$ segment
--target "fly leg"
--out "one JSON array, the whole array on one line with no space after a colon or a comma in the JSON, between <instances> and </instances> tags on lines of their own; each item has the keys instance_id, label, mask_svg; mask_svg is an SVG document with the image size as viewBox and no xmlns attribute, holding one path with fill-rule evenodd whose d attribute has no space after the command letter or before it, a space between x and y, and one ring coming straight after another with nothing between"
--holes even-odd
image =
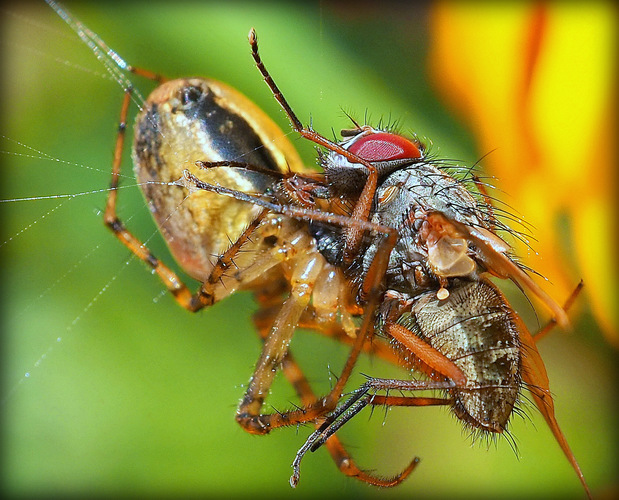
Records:
<instances>
[{"instance_id":1,"label":"fly leg","mask_svg":"<svg viewBox=\"0 0 619 500\"><path fill-rule=\"evenodd\" d=\"M422 340L409 330L401 325L395 323L387 322L385 328L387 333L414 354L417 368L435 380L423 381L409 381L388 379L371 379L354 393L347 401L327 416L325 421L308 439L305 444L298 452L293 463L294 474L291 478L291 485L296 486L299 479L301 458L309 451L314 451L319 447L343 425L368 405L411 406L446 405L451 404L453 400L446 398L431 398L401 397L368 395L368 391L389 390L409 391L439 389L447 390L466 386L466 377L458 366L437 350ZM414 468L419 459L414 459L408 467L395 478L402 478L397 481L393 477L394 485L404 479Z\"/></svg>"},{"instance_id":2,"label":"fly leg","mask_svg":"<svg viewBox=\"0 0 619 500\"><path fill-rule=\"evenodd\" d=\"M378 390L388 391L392 390L405 391L432 390L440 389L444 390L454 388L455 384L451 381L420 381L416 380L408 381L389 379L376 379L372 378L353 393L351 397L328 416L324 423L309 437L304 445L298 451L293 463L293 474L290 480L292 487L296 486L300 478L300 464L303 457L308 451L314 451L334 437L335 433L346 423L368 405L407 406L424 406L447 405L452 404L452 400L448 398L404 397L384 396L373 394ZM381 479L373 475L362 479L368 483L376 485L374 481L378 479L390 486L395 486L404 480L414 469L419 462L419 458L415 457L405 469L397 475L391 478Z\"/></svg>"},{"instance_id":3,"label":"fly leg","mask_svg":"<svg viewBox=\"0 0 619 500\"><path fill-rule=\"evenodd\" d=\"M341 472L347 476L381 487L390 487L400 483L406 478L418 461L416 459L410 467L397 476L390 478L381 478L360 469L336 435L332 435L323 441L335 464ZM281 365L281 369L284 375L295 390L301 401L302 405L307 406L314 404L318 399L305 375L289 351L284 357ZM268 336L269 328L267 324L270 318L274 318L274 307L261 311L255 316L256 327L263 341ZM316 428L320 427L321 423L316 423ZM350 339L346 334L342 332L344 337Z\"/></svg>"}]
</instances>

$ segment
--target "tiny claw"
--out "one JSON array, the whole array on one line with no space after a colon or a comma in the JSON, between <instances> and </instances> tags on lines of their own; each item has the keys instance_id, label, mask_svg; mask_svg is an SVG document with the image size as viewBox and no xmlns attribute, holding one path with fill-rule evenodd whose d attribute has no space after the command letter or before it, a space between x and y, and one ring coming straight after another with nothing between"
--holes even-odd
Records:
<instances>
[{"instance_id":1,"label":"tiny claw","mask_svg":"<svg viewBox=\"0 0 619 500\"><path fill-rule=\"evenodd\" d=\"M256 38L256 35L255 28L253 27L251 27L249 32L248 34L248 38L251 45L255 44L257 36Z\"/></svg>"},{"instance_id":2,"label":"tiny claw","mask_svg":"<svg viewBox=\"0 0 619 500\"><path fill-rule=\"evenodd\" d=\"M299 480L298 472L295 472L290 478L289 482L291 487L295 489L298 484Z\"/></svg>"},{"instance_id":3,"label":"tiny claw","mask_svg":"<svg viewBox=\"0 0 619 500\"><path fill-rule=\"evenodd\" d=\"M298 485L300 476L300 459L297 454L297 456L292 466L293 468L293 473L290 478L289 482L291 487L294 488Z\"/></svg>"}]
</instances>

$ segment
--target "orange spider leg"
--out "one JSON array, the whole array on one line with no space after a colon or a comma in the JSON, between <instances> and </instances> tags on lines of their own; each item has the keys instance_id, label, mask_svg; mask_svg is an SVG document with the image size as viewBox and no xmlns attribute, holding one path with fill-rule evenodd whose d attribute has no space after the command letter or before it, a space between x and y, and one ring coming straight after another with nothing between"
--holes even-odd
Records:
<instances>
[{"instance_id":1,"label":"orange spider leg","mask_svg":"<svg viewBox=\"0 0 619 500\"><path fill-rule=\"evenodd\" d=\"M382 243L387 249L378 253L381 258L376 258L368 274L372 284L364 285L369 297L359 333L339 378L330 392L315 403L303 408L282 414L261 414L260 410L276 369L286 353L293 332L309 302L314 279L317 274L316 263L308 261L305 267L297 275L297 284L293 283L290 297L286 300L277 317L267 340L246 394L237 411L237 421L250 433L265 434L274 428L314 421L335 409L360 354L366 343L372 336L376 307L380 298L380 282L385 271L389 254L397 238L397 233L393 229L376 226L382 231L387 233L387 237ZM354 221L349 218L287 207L283 207L285 214L310 214L318 219L336 220L346 226L353 224L371 224L363 221ZM215 186L205 186L209 189L220 190Z\"/></svg>"},{"instance_id":2,"label":"orange spider leg","mask_svg":"<svg viewBox=\"0 0 619 500\"><path fill-rule=\"evenodd\" d=\"M104 223L125 246L136 256L154 270L168 290L182 307L190 311L195 312L214 303L213 289L215 285L232 263L234 257L248 240L253 232L260 223L266 212L264 211L252 221L241 235L218 260L207 279L194 295L177 275L150 252L142 242L126 229L116 212L122 155L125 140L128 111L131 98L132 89L126 89L121 109L118 134L113 158L112 175L104 216Z\"/></svg>"},{"instance_id":3,"label":"orange spider leg","mask_svg":"<svg viewBox=\"0 0 619 500\"><path fill-rule=\"evenodd\" d=\"M252 51L252 56L267 85L288 117L294 130L303 137L315 143L343 156L352 162L363 165L367 170L368 178L351 214L351 219L364 221L368 220L378 182L378 172L375 166L334 142L327 139L310 128L305 127L294 112L269 73L259 55L257 38L254 28L251 28L248 36ZM344 248L344 262L351 263L357 253L362 241L363 229L358 226L351 225L345 228L346 236Z\"/></svg>"},{"instance_id":4,"label":"orange spider leg","mask_svg":"<svg viewBox=\"0 0 619 500\"><path fill-rule=\"evenodd\" d=\"M341 472L347 476L381 487L392 487L404 481L419 460L416 460L406 469L402 473L390 478L381 478L360 469L342 444L337 435L331 435L325 444L335 464ZM284 375L295 390L304 406L315 404L318 399L305 375L294 359L292 353L288 351L281 364L281 368ZM253 317L259 335L263 340L267 338L270 327L264 310ZM317 429L321 423L315 423ZM271 307L270 312L275 309ZM344 333L344 337L349 338Z\"/></svg>"},{"instance_id":5,"label":"orange spider leg","mask_svg":"<svg viewBox=\"0 0 619 500\"><path fill-rule=\"evenodd\" d=\"M366 314L360 333L354 341L353 347L339 378L331 391L323 398L303 408L285 413L261 414L260 410L272 381L277 367L283 361L293 332L311 294L306 292L311 285L311 281L306 281L302 289L293 285L290 297L286 300L276 318L270 334L266 341L248 389L237 411L237 421L249 432L257 434L265 434L274 428L314 421L334 410L366 341L373 331L373 314Z\"/></svg>"},{"instance_id":6,"label":"orange spider leg","mask_svg":"<svg viewBox=\"0 0 619 500\"><path fill-rule=\"evenodd\" d=\"M330 337L343 344L352 346L355 339L348 334L339 322L327 323L319 323L316 319L312 305L310 306L301 317L299 324L299 328L304 328L325 336ZM363 352L379 358L396 366L402 366L411 367L404 357L400 356L385 340L373 335L370 341L363 345Z\"/></svg>"},{"instance_id":7,"label":"orange spider leg","mask_svg":"<svg viewBox=\"0 0 619 500\"><path fill-rule=\"evenodd\" d=\"M321 256L309 254L306 259L296 266L291 279L291 288L289 297L285 299L275 319L268 335L265 339L263 348L246 392L237 410L236 420L248 432L258 434L266 434L273 428L308 421L304 418L298 419L290 416L298 412L291 412L287 414L259 414L276 372L288 351L288 348L300 316L309 302L316 279L322 269L323 260Z\"/></svg>"},{"instance_id":8,"label":"orange spider leg","mask_svg":"<svg viewBox=\"0 0 619 500\"><path fill-rule=\"evenodd\" d=\"M133 66L129 65L126 69L128 71L139 76L141 76L161 84L169 80L167 78L160 74L146 69Z\"/></svg>"},{"instance_id":9,"label":"orange spider leg","mask_svg":"<svg viewBox=\"0 0 619 500\"><path fill-rule=\"evenodd\" d=\"M326 323L317 321L314 305L310 304L303 313L300 318L297 327L330 338L337 342L350 346L354 344L355 338L349 335L339 322L335 321ZM364 344L362 352L371 356L375 356L387 362L397 366L401 366L409 368L414 368L406 359L398 354L384 339L374 336L371 341ZM272 318L281 303L282 302L274 303L268 303L269 307L264 307L255 313L254 320L256 327L263 330L272 324ZM266 302L259 301L263 304L268 304Z\"/></svg>"},{"instance_id":10,"label":"orange spider leg","mask_svg":"<svg viewBox=\"0 0 619 500\"><path fill-rule=\"evenodd\" d=\"M537 343L549 333L557 326L557 321L553 316L548 322L545 326L536 333L533 336L535 343ZM564 304L563 309L567 312L571 308L584 286L584 282L581 280L577 285L568 298Z\"/></svg>"},{"instance_id":11,"label":"orange spider leg","mask_svg":"<svg viewBox=\"0 0 619 500\"><path fill-rule=\"evenodd\" d=\"M280 310L265 344L246 393L237 411L236 421L250 433L265 434L274 428L313 421L334 410L366 341L372 337L375 313L381 294L380 285L388 263L388 258L397 240L398 234L395 229L363 220L355 220L345 216L271 202L261 196L203 182L186 169L178 183L191 190L201 189L258 205L275 214L281 214L293 219L323 222L347 228L354 226L363 231L375 231L385 236L365 278L362 289L367 299L361 328L341 375L330 393L309 407L286 413L261 414L260 410L277 369L284 357L298 321L308 305L316 279L324 262L321 255L308 253L302 265L297 261L291 282L290 295Z\"/></svg>"}]
</instances>

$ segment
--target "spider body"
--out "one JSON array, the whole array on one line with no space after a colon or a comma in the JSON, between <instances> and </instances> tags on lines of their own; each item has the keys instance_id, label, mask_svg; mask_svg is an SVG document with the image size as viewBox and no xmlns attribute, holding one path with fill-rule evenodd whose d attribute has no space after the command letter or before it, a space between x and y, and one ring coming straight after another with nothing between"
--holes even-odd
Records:
<instances>
[{"instance_id":1,"label":"spider body","mask_svg":"<svg viewBox=\"0 0 619 500\"><path fill-rule=\"evenodd\" d=\"M166 81L152 92L136 120L133 147L134 170L150 209L175 258L187 273L199 281L205 281L217 259L258 215L261 209L244 202L203 191L187 196L187 192L169 183L180 178L184 169L189 168L205 182L218 183L246 192L263 193L273 186L275 180L269 173L285 172L288 168L301 170L301 160L280 129L248 99L228 85L212 80L195 78ZM238 168L200 169L194 164L197 160L212 162L227 160L247 163L261 168L261 172Z\"/></svg>"}]
</instances>

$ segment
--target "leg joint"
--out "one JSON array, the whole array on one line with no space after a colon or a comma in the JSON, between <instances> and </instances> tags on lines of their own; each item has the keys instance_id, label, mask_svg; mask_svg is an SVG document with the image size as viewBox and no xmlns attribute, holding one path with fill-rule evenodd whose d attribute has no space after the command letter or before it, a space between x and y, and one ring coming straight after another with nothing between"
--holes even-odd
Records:
<instances>
[{"instance_id":1,"label":"leg joint","mask_svg":"<svg viewBox=\"0 0 619 500\"><path fill-rule=\"evenodd\" d=\"M264 435L269 433L271 429L270 424L267 419L268 416L258 415L251 415L247 413L241 413L236 415L236 420L239 425L247 432L253 434L260 435Z\"/></svg>"}]
</instances>

